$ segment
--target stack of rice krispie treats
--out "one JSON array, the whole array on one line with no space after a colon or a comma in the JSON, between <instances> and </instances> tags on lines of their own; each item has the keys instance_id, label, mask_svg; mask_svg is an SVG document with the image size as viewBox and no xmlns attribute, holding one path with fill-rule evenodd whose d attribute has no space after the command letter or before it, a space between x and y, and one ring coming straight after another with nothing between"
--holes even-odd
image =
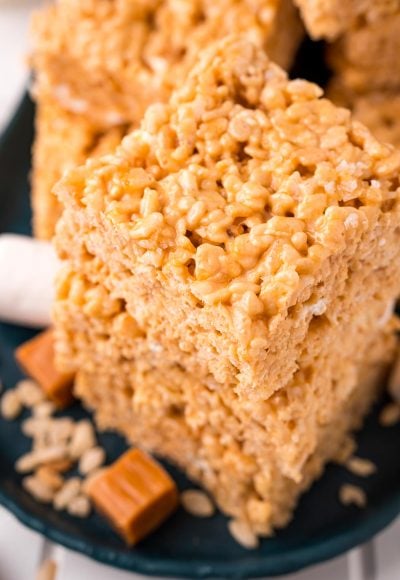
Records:
<instances>
[{"instance_id":1,"label":"stack of rice krispie treats","mask_svg":"<svg viewBox=\"0 0 400 580\"><path fill-rule=\"evenodd\" d=\"M329 63L333 69L334 75L328 94L337 103L351 108L355 117L367 125L380 140L391 142L396 146L400 145L400 61L398 57L400 50L400 0L394 0L300 0L296 1L301 10L309 34L316 39L326 39L331 43L327 50Z\"/></svg>"},{"instance_id":2,"label":"stack of rice krispie treats","mask_svg":"<svg viewBox=\"0 0 400 580\"><path fill-rule=\"evenodd\" d=\"M316 85L300 80L289 81L282 69L272 63L257 39L240 36L217 42L199 54L193 68L166 103L150 106L138 128L125 138L116 151L70 171L54 189L64 209L55 240L63 265L58 282L55 317L59 368L76 374L76 392L95 413L100 427L120 430L134 443L176 463L211 492L224 512L249 524L256 534L267 535L288 521L299 496L320 474L328 461L342 456L348 447L352 430L358 427L379 392L395 346L393 311L400 271L400 153L389 145L381 145L346 109L334 106Z\"/></svg>"},{"instance_id":3,"label":"stack of rice krispie treats","mask_svg":"<svg viewBox=\"0 0 400 580\"><path fill-rule=\"evenodd\" d=\"M244 33L249 38L260 42L275 61L286 68L290 66L302 35L302 26L291 0L158 0L58 0L58 2L39 11L33 21L33 46L32 63L35 74L34 95L38 109L32 180L35 235L42 238L51 238L60 212L60 207L52 192L53 185L68 168L107 151L112 151L120 138L139 123L148 105L154 102L166 102L174 88L181 85L199 52L207 43L232 33Z\"/></svg>"}]
</instances>

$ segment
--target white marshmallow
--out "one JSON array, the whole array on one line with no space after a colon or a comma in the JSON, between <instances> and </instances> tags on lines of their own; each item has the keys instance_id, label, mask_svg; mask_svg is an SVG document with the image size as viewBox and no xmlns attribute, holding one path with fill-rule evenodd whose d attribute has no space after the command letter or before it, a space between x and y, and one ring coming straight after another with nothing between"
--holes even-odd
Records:
<instances>
[{"instance_id":1,"label":"white marshmallow","mask_svg":"<svg viewBox=\"0 0 400 580\"><path fill-rule=\"evenodd\" d=\"M0 320L31 327L44 327L51 324L51 308L54 296L54 280L58 267L58 262L55 251L50 243L33 239L29 237L11 234L1 234L0 239Z\"/></svg>"}]
</instances>

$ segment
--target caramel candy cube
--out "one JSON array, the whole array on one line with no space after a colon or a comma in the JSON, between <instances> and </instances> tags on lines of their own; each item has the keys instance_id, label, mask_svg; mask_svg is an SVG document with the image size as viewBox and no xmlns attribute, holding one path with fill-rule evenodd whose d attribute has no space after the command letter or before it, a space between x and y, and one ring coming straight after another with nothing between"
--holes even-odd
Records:
<instances>
[{"instance_id":1,"label":"caramel candy cube","mask_svg":"<svg viewBox=\"0 0 400 580\"><path fill-rule=\"evenodd\" d=\"M111 524L120 534L128 545L134 545L158 527L177 507L179 502L177 489L175 483L161 466L149 456L138 449L131 449L125 453L112 465L104 470L90 482L87 488L87 492L97 509L107 517Z\"/></svg>"},{"instance_id":2,"label":"caramel candy cube","mask_svg":"<svg viewBox=\"0 0 400 580\"><path fill-rule=\"evenodd\" d=\"M15 354L17 361L23 370L39 384L48 398L61 408L65 407L72 403L73 399L72 389L74 376L71 374L66 374L59 372L56 368L54 360L54 338L52 329L48 329L18 347Z\"/></svg>"}]
</instances>

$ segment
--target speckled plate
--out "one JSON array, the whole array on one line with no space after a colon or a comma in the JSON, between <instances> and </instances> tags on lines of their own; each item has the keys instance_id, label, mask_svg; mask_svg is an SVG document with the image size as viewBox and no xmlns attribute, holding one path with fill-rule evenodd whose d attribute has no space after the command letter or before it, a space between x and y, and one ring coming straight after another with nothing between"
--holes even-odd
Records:
<instances>
[{"instance_id":1,"label":"speckled plate","mask_svg":"<svg viewBox=\"0 0 400 580\"><path fill-rule=\"evenodd\" d=\"M384 429L378 426L376 408L359 436L359 455L369 458L379 466L377 473L363 481L337 466L330 466L321 480L303 497L290 526L272 538L262 542L259 550L247 551L238 546L230 537L226 528L226 520L221 514L207 520L195 519L181 510L153 535L134 549L128 549L99 516L95 515L86 520L80 521L36 503L21 489L21 477L15 473L13 467L15 459L29 448L29 443L21 433L19 423L0 420L0 502L23 523L64 546L111 565L149 575L195 578L239 578L262 577L287 573L333 557L369 539L393 520L400 511L400 426ZM28 181L32 137L33 107L29 99L25 97L9 127L0 140L0 232L30 233L30 215L28 199ZM0 323L0 375L6 388L12 387L21 376L13 360L13 352L16 346L33 335L32 331ZM345 508L338 501L338 487L345 481L361 485L369 496L367 509ZM118 456L126 445L115 434L100 437L110 460ZM168 468L182 490L190 484L184 476L172 468ZM71 411L75 417L85 416L86 412L78 406Z\"/></svg>"}]
</instances>

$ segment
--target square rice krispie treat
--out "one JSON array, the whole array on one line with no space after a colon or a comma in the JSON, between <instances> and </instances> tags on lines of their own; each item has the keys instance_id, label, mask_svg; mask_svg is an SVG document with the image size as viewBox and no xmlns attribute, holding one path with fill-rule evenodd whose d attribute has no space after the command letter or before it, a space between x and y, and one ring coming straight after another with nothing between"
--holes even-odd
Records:
<instances>
[{"instance_id":1,"label":"square rice krispie treat","mask_svg":"<svg viewBox=\"0 0 400 580\"><path fill-rule=\"evenodd\" d=\"M322 90L306 81L289 81L285 73L270 61L261 48L243 38L229 38L204 52L190 76L167 104L150 107L139 129L127 136L115 154L91 161L70 173L56 188L65 210L58 229L57 246L66 266L60 279L56 311L59 361L64 369L77 370L78 391L97 412L102 424L119 428L137 443L174 460L213 491L225 512L250 521L257 533L268 533L272 526L286 522L298 494L320 473L325 462L335 456L351 429L359 424L375 395L395 342L390 321L398 289L400 246L398 177L400 153L377 142L363 125L352 120L350 113L321 98ZM170 426L178 436L168 444ZM154 406L157 422L148 415Z\"/></svg>"},{"instance_id":2,"label":"square rice krispie treat","mask_svg":"<svg viewBox=\"0 0 400 580\"><path fill-rule=\"evenodd\" d=\"M33 45L32 63L36 79L33 91L39 107L38 134L34 157L33 190L34 229L37 237L51 238L60 210L51 191L55 182L67 166L85 161L85 151L92 152L93 146L89 142L104 134L106 143L114 141L108 138L109 129L117 126L120 133L133 123L136 127L149 103L167 100L173 88L181 84L201 48L214 39L239 31L260 42L282 66L289 67L302 36L302 28L295 8L290 0L201 0L187 2L180 0L59 0L58 2L39 11L33 21ZM55 121L56 105L60 119ZM66 146L67 131L69 138Z\"/></svg>"},{"instance_id":3,"label":"square rice krispie treat","mask_svg":"<svg viewBox=\"0 0 400 580\"><path fill-rule=\"evenodd\" d=\"M273 528L287 523L298 497L320 473L328 460L343 460L355 449L349 434L357 427L383 385L384 375L394 347L393 326L385 322L362 343L360 338L365 336L365 328L342 333L338 340L343 348L319 357L310 373L310 362L305 357L298 362L301 369L285 387L267 401L252 405L238 399L230 384L216 386L211 376L201 378L186 371L182 363L170 364L156 345L139 328L122 301L108 292L105 284L92 282L100 274L97 258L88 258L86 251L86 276L67 266L63 272L56 312L62 360L66 369L77 370L76 393L96 414L97 423L101 428L118 430L127 436L130 441L173 461L212 492L220 507L229 515L248 522L257 534L269 534ZM322 343L326 325L315 331L315 339ZM74 233L62 222L64 242ZM316 398L324 401L324 405L315 405Z\"/></svg>"},{"instance_id":4,"label":"square rice krispie treat","mask_svg":"<svg viewBox=\"0 0 400 580\"><path fill-rule=\"evenodd\" d=\"M400 86L400 61L398 57L400 50L400 4L395 12L385 17L370 23L361 23L349 30L328 49L328 55L330 63L340 82L350 90L360 93L370 92L376 90L397 90Z\"/></svg>"},{"instance_id":5,"label":"square rice krispie treat","mask_svg":"<svg viewBox=\"0 0 400 580\"><path fill-rule=\"evenodd\" d=\"M360 22L372 23L387 15L393 14L400 9L400 0L294 0L299 7L307 29L313 39L325 38L330 40L334 39Z\"/></svg>"},{"instance_id":6,"label":"square rice krispie treat","mask_svg":"<svg viewBox=\"0 0 400 580\"><path fill-rule=\"evenodd\" d=\"M206 372L211 372L218 382L237 381L237 392L260 399L280 388L297 369L296 359L314 315L323 315L345 290L350 271L377 240L384 232L388 265L397 252L398 171L400 153L378 143L361 124L352 122L350 113L321 98L321 89L304 81L288 81L286 75L250 43L231 41L207 53L183 87L173 95L169 106L153 106L139 129L126 138L114 157L97 160L74 172L57 188L60 199L85 224L97 253L126 271L123 289L141 326L185 353Z\"/></svg>"},{"instance_id":7,"label":"square rice krispie treat","mask_svg":"<svg viewBox=\"0 0 400 580\"><path fill-rule=\"evenodd\" d=\"M38 237L48 239L52 237L60 212L60 205L52 190L53 186L62 176L65 171L75 166L83 163L90 157L103 155L114 150L128 130L128 127L123 125L101 130L98 129L82 115L72 113L64 109L54 100L44 99L37 103L35 125L35 141L33 149L33 158L32 187L33 229Z\"/></svg>"}]
</instances>

